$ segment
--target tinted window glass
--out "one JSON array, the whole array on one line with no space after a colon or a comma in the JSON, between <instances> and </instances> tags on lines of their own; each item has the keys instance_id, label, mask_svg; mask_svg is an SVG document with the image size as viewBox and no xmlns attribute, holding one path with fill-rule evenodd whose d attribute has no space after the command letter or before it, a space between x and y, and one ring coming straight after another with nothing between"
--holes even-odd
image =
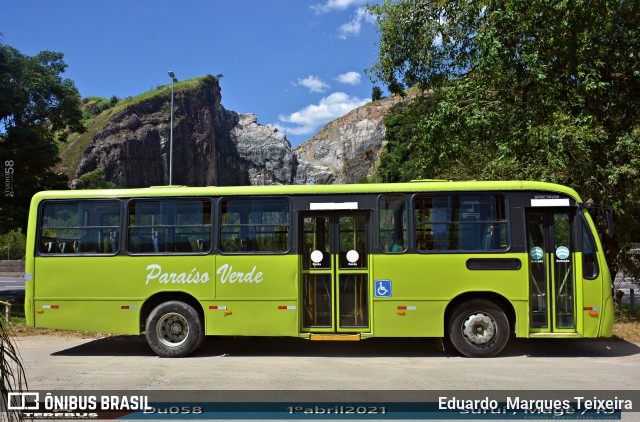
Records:
<instances>
[{"instance_id":1,"label":"tinted window glass","mask_svg":"<svg viewBox=\"0 0 640 422\"><path fill-rule=\"evenodd\" d=\"M415 201L416 245L418 249L423 251L440 250L478 251L483 250L505 250L509 245L506 206L504 198L500 196L490 195L460 195L458 196L434 197L418 196Z\"/></svg>"},{"instance_id":2,"label":"tinted window glass","mask_svg":"<svg viewBox=\"0 0 640 422\"><path fill-rule=\"evenodd\" d=\"M102 201L75 201L71 202L49 202L44 204L40 220L40 238L39 249L42 254L115 254L118 250L120 239L120 203L114 201L110 202Z\"/></svg>"},{"instance_id":3,"label":"tinted window glass","mask_svg":"<svg viewBox=\"0 0 640 422\"><path fill-rule=\"evenodd\" d=\"M582 224L582 250L583 272L583 278L592 279L597 277L599 273L599 269L596 252L596 246L587 223L583 219Z\"/></svg>"},{"instance_id":4,"label":"tinted window glass","mask_svg":"<svg viewBox=\"0 0 640 422\"><path fill-rule=\"evenodd\" d=\"M211 226L211 203L207 200L189 200L139 200L131 201L129 207L129 227L128 250L133 253L204 253L210 249Z\"/></svg>"},{"instance_id":5,"label":"tinted window glass","mask_svg":"<svg viewBox=\"0 0 640 422\"><path fill-rule=\"evenodd\" d=\"M286 252L289 247L289 204L287 199L224 199L221 203L220 249L225 252L244 252L248 253L259 252Z\"/></svg>"},{"instance_id":6,"label":"tinted window glass","mask_svg":"<svg viewBox=\"0 0 640 422\"><path fill-rule=\"evenodd\" d=\"M383 252L394 253L402 252L406 250L407 233L407 213L404 196L398 195L391 195L387 196L382 196L379 201L379 238L380 242L379 247Z\"/></svg>"}]
</instances>

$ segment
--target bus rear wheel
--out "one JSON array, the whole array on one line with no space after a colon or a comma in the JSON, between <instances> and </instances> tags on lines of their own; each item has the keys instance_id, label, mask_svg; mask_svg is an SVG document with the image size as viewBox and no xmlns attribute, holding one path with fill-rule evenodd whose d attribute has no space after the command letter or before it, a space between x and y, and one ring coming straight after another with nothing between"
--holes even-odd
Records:
<instances>
[{"instance_id":1,"label":"bus rear wheel","mask_svg":"<svg viewBox=\"0 0 640 422\"><path fill-rule=\"evenodd\" d=\"M448 328L448 336L451 343L458 352L467 357L493 357L500 353L507 344L509 337L509 321L503 310L496 304L487 300L478 299L463 303L454 309Z\"/></svg>"},{"instance_id":2,"label":"bus rear wheel","mask_svg":"<svg viewBox=\"0 0 640 422\"><path fill-rule=\"evenodd\" d=\"M147 319L145 328L147 341L152 350L160 356L174 358L188 356L201 345L204 339L203 324L196 310L188 304L178 301L167 301L154 308Z\"/></svg>"}]
</instances>

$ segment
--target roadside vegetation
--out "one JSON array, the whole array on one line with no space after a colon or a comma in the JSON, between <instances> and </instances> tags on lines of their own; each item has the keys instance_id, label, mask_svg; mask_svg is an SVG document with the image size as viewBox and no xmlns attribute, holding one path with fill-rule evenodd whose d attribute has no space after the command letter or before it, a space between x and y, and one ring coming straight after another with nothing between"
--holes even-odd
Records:
<instances>
[{"instance_id":1,"label":"roadside vegetation","mask_svg":"<svg viewBox=\"0 0 640 422\"><path fill-rule=\"evenodd\" d=\"M627 304L625 304L615 313L614 328L613 332L615 336L627 341L636 342L640 342L640 308L636 309L635 312L631 310Z\"/></svg>"},{"instance_id":2,"label":"roadside vegetation","mask_svg":"<svg viewBox=\"0 0 640 422\"><path fill-rule=\"evenodd\" d=\"M0 414L3 414L6 421L17 421L22 420L22 417L14 412L8 410L8 393L26 391L28 386L25 373L18 350L14 343L12 328L13 324L8 324L0 317Z\"/></svg>"},{"instance_id":3,"label":"roadside vegetation","mask_svg":"<svg viewBox=\"0 0 640 422\"><path fill-rule=\"evenodd\" d=\"M422 94L395 107L385 120L387 145L374 180L385 182L400 182L417 179L490 180L534 180L560 183L574 188L583 198L614 209L617 233L611 239L601 235L608 262L614 272L624 267L630 276L640 280L640 263L627 251L640 240L640 65L637 55L640 42L640 1L599 2L588 0L553 2L538 0L504 2L480 1L385 0L382 4L368 7L377 19L379 53L377 61L369 70L372 79L385 85L392 94L403 95L408 87L418 88ZM594 207L591 215L602 217L602 210ZM600 233L606 223L600 218Z\"/></svg>"}]
</instances>

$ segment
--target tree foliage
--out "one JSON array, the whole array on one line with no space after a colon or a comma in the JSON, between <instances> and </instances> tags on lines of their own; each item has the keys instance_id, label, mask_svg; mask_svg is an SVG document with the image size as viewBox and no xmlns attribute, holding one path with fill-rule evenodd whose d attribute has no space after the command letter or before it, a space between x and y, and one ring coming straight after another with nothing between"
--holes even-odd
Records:
<instances>
[{"instance_id":1,"label":"tree foliage","mask_svg":"<svg viewBox=\"0 0 640 422\"><path fill-rule=\"evenodd\" d=\"M25 259L26 241L26 235L19 229L15 229L5 234L0 234L0 259L20 260Z\"/></svg>"},{"instance_id":2,"label":"tree foliage","mask_svg":"<svg viewBox=\"0 0 640 422\"><path fill-rule=\"evenodd\" d=\"M84 174L79 177L76 183L76 189L109 189L117 187L114 183L109 182L104 179L104 169L99 167L92 171L88 172Z\"/></svg>"},{"instance_id":3,"label":"tree foliage","mask_svg":"<svg viewBox=\"0 0 640 422\"><path fill-rule=\"evenodd\" d=\"M541 0L485 1L439 0L387 1L370 9L376 15L380 38L379 58L369 72L397 95L407 87L418 86L424 95L396 107L386 122L388 143L377 177L385 181L403 181L415 178L476 179L530 179L561 183L573 187L584 197L614 208L618 225L617 236L605 244L610 262L620 263L619 247L640 240L638 225L640 198L640 62L640 3L624 1L570 0L551 2Z\"/></svg>"},{"instance_id":4,"label":"tree foliage","mask_svg":"<svg viewBox=\"0 0 640 422\"><path fill-rule=\"evenodd\" d=\"M382 91L379 86L374 86L372 89L372 95L371 100L374 102L382 99L383 97Z\"/></svg>"},{"instance_id":5,"label":"tree foliage","mask_svg":"<svg viewBox=\"0 0 640 422\"><path fill-rule=\"evenodd\" d=\"M58 162L59 143L65 141L67 133L85 131L81 121L80 96L73 82L60 76L66 67L61 53L43 51L33 57L26 56L10 46L0 46L0 164L2 164L5 187L0 208L0 234L18 227L25 228L30 199L35 192L46 189L67 188L67 177L55 172L52 167Z\"/></svg>"}]
</instances>

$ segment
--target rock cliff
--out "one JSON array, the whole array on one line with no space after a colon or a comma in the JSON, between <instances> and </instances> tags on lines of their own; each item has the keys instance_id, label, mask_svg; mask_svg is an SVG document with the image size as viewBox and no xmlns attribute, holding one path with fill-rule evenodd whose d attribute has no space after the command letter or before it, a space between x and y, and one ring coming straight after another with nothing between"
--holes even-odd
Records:
<instances>
[{"instance_id":1,"label":"rock cliff","mask_svg":"<svg viewBox=\"0 0 640 422\"><path fill-rule=\"evenodd\" d=\"M75 171L75 179L82 175L99 167L104 169L105 179L121 187L140 187L169 184L170 107L170 92L165 87L147 98L125 101L115 109L105 111L103 127L92 136ZM177 89L175 93L175 110L173 138L174 165L173 184L207 185L217 183L218 174L214 171L217 151L215 126L229 123L221 103L218 82L206 77L195 89Z\"/></svg>"},{"instance_id":2,"label":"rock cliff","mask_svg":"<svg viewBox=\"0 0 640 422\"><path fill-rule=\"evenodd\" d=\"M398 96L367 104L352 111L340 118L330 122L313 138L297 147L294 151L298 161L297 171L294 180L294 184L317 184L356 183L364 180L373 175L385 144L384 135L385 131L384 118L391 106L401 100Z\"/></svg>"},{"instance_id":3,"label":"rock cliff","mask_svg":"<svg viewBox=\"0 0 640 422\"><path fill-rule=\"evenodd\" d=\"M285 135L272 125L260 125L255 114L241 114L227 110L222 106L220 87L216 77L209 75L175 85L174 104L173 156L173 184L197 186L214 185L308 184L355 183L370 176L377 165L384 142L384 116L398 99L387 99L368 104L326 125L318 135L293 150ZM68 148L84 149L73 162L73 154L63 151L64 167L70 170L74 182L82 175L99 168L104 170L105 179L121 187L141 187L169 184L170 104L171 86L165 86L136 98L124 100L115 107L102 112L91 124L90 130L73 141Z\"/></svg>"}]
</instances>

